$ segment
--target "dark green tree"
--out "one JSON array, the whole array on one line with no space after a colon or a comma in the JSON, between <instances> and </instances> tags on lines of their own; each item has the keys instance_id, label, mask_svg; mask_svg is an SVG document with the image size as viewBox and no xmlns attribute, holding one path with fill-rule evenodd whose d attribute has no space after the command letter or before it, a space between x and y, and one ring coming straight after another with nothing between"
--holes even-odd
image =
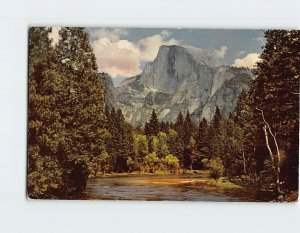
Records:
<instances>
[{"instance_id":1,"label":"dark green tree","mask_svg":"<svg viewBox=\"0 0 300 233\"><path fill-rule=\"evenodd\" d=\"M59 33L61 38L56 48L59 69L64 75L63 82L64 88L56 93L58 102L56 107L59 111L68 134L64 137L68 140L68 151L63 152L70 167L73 164L82 163L87 171L88 175L95 174L97 161L102 151L103 138L102 138L105 120L105 109L103 85L98 73L96 61L91 47L89 44L88 35L83 28L74 28L67 27L61 29Z\"/></svg>"},{"instance_id":2,"label":"dark green tree","mask_svg":"<svg viewBox=\"0 0 300 233\"><path fill-rule=\"evenodd\" d=\"M258 120L260 132L263 136L268 155L272 164L275 177L275 182L279 191L281 181L288 187L298 188L298 168L299 152L298 148L299 122L299 77L300 69L299 65L300 59L300 34L299 30L269 30L265 32L266 44L260 57L261 61L257 63L257 67L254 71L256 78L250 91L253 101L254 118Z\"/></svg>"},{"instance_id":3,"label":"dark green tree","mask_svg":"<svg viewBox=\"0 0 300 233\"><path fill-rule=\"evenodd\" d=\"M159 127L160 125L158 120L157 115L154 109L153 108L151 115L151 116L148 122L146 122L145 127L145 133L148 137L153 136L157 136L159 132L160 128Z\"/></svg>"},{"instance_id":4,"label":"dark green tree","mask_svg":"<svg viewBox=\"0 0 300 233\"><path fill-rule=\"evenodd\" d=\"M183 131L184 119L182 112L180 111L177 116L174 126L174 130L178 131L176 132L181 132Z\"/></svg>"},{"instance_id":5,"label":"dark green tree","mask_svg":"<svg viewBox=\"0 0 300 233\"><path fill-rule=\"evenodd\" d=\"M124 172L128 171L127 160L129 157L134 158L134 147L133 128L130 124L126 122L121 110L119 108L116 112L113 107L108 116L106 125L107 129L111 136L106 143L106 150L110 157L112 168L111 166L111 171L120 172Z\"/></svg>"},{"instance_id":6,"label":"dark green tree","mask_svg":"<svg viewBox=\"0 0 300 233\"><path fill-rule=\"evenodd\" d=\"M48 30L44 28L31 28L29 32L29 115L28 128L29 146L28 157L29 161L28 180L28 188L29 196L35 198L71 198L82 193L85 187L87 177L95 174L102 146L103 123L105 118L104 113L103 87L98 75L94 55L88 41L88 37L82 28L63 28L60 33L62 37L58 45L54 50L51 46L51 42L48 38Z\"/></svg>"},{"instance_id":7,"label":"dark green tree","mask_svg":"<svg viewBox=\"0 0 300 233\"><path fill-rule=\"evenodd\" d=\"M219 132L220 126L222 120L222 116L220 110L218 106L216 106L216 108L214 116L212 120L212 124L213 130L215 134Z\"/></svg>"},{"instance_id":8,"label":"dark green tree","mask_svg":"<svg viewBox=\"0 0 300 233\"><path fill-rule=\"evenodd\" d=\"M204 159L208 159L209 157L209 126L207 121L204 117L200 122L198 128L196 144L197 149L198 153L198 158L197 163L198 163L200 168L203 168L203 165L201 161Z\"/></svg>"},{"instance_id":9,"label":"dark green tree","mask_svg":"<svg viewBox=\"0 0 300 233\"><path fill-rule=\"evenodd\" d=\"M61 121L60 113L56 109L56 103L55 92L61 88L61 84L62 75L57 70L57 65L55 61L55 52L51 46L51 41L48 37L49 29L41 27L29 28L29 70L28 77L29 81L28 104L28 168L27 172L28 176L27 183L29 198L55 198L64 197L66 193L64 187L65 183L64 174L64 169L63 165L60 161L61 145L64 141L64 127Z\"/></svg>"}]
</instances>

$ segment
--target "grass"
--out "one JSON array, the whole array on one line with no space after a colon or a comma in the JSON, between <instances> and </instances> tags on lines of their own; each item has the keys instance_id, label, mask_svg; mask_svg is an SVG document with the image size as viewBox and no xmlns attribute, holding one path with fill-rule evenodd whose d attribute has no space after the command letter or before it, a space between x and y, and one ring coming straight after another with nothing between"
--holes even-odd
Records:
<instances>
[{"instance_id":1,"label":"grass","mask_svg":"<svg viewBox=\"0 0 300 233\"><path fill-rule=\"evenodd\" d=\"M238 185L234 183L233 183L225 178L223 177L220 178L216 180L215 179L216 185L217 186L223 188L227 188L229 189L234 188L234 189L238 188L242 188L243 187Z\"/></svg>"}]
</instances>

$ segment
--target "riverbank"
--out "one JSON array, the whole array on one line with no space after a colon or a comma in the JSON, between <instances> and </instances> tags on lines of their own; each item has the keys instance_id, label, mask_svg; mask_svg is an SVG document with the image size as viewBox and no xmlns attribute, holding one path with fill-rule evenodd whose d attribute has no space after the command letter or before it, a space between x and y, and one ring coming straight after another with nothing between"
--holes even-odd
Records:
<instances>
[{"instance_id":1,"label":"riverbank","mask_svg":"<svg viewBox=\"0 0 300 233\"><path fill-rule=\"evenodd\" d=\"M247 188L238 185L224 178L215 179L211 178L208 171L196 171L198 172L189 171L188 173L182 174L140 173L113 173L89 179L87 184L86 195L85 199L108 200L146 200L159 201L163 200L178 201L234 201L259 202L264 201L268 202L274 199L272 193L255 189Z\"/></svg>"},{"instance_id":2,"label":"riverbank","mask_svg":"<svg viewBox=\"0 0 300 233\"><path fill-rule=\"evenodd\" d=\"M234 183L224 177L222 177L216 180L210 177L210 172L207 170L188 170L185 172L181 171L177 174L172 174L168 172L158 171L154 173L140 172L136 171L128 173L127 172L121 173L113 173L97 174L97 178L105 178L136 177L134 178L140 177L142 182L144 182L145 178L150 177L160 177L159 181L155 180L150 181L153 183L158 183L166 185L194 184L195 185L215 187L226 189L239 189L243 188L242 186ZM138 179L134 182L140 183Z\"/></svg>"},{"instance_id":3,"label":"riverbank","mask_svg":"<svg viewBox=\"0 0 300 233\"><path fill-rule=\"evenodd\" d=\"M207 170L188 170L184 172L181 170L176 174L172 174L168 172L161 171L157 171L153 173L142 172L134 171L135 172L113 173L98 174L95 178L90 179L95 179L102 180L108 183L109 179L116 180L132 180L126 185L149 186L157 187L160 186L180 186L184 187L189 190L200 190L204 189L208 190L220 190L220 192L243 193L256 193L260 196L262 192L264 197L261 201L276 202L294 202L298 200L298 192L294 191L286 192L284 194L277 196L275 194L271 189L261 188L252 183L245 179L240 178L230 179L222 177L216 180L210 177L210 172ZM261 199L261 197L256 198Z\"/></svg>"}]
</instances>

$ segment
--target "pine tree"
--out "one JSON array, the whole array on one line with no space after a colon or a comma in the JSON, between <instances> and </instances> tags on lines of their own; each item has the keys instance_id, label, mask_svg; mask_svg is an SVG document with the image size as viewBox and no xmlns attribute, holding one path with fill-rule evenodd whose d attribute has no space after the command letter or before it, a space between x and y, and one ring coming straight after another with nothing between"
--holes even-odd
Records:
<instances>
[{"instance_id":1,"label":"pine tree","mask_svg":"<svg viewBox=\"0 0 300 233\"><path fill-rule=\"evenodd\" d=\"M185 144L187 145L189 143L191 135L192 137L193 135L195 130L195 126L191 119L189 111L187 111L186 116L183 123L183 139Z\"/></svg>"},{"instance_id":2,"label":"pine tree","mask_svg":"<svg viewBox=\"0 0 300 233\"><path fill-rule=\"evenodd\" d=\"M153 108L150 119L148 122L148 125L146 122L145 128L145 132L148 137L151 136L157 136L159 132L160 128L159 127L159 122L155 111Z\"/></svg>"},{"instance_id":3,"label":"pine tree","mask_svg":"<svg viewBox=\"0 0 300 233\"><path fill-rule=\"evenodd\" d=\"M149 123L147 120L144 127L144 134L149 137L151 135Z\"/></svg>"},{"instance_id":4,"label":"pine tree","mask_svg":"<svg viewBox=\"0 0 300 233\"><path fill-rule=\"evenodd\" d=\"M220 129L220 125L222 120L222 116L220 110L218 106L216 106L216 108L214 116L212 121L212 125L214 133L218 133L219 129Z\"/></svg>"},{"instance_id":5,"label":"pine tree","mask_svg":"<svg viewBox=\"0 0 300 233\"><path fill-rule=\"evenodd\" d=\"M178 131L176 132L181 132L183 131L184 119L182 112L180 111L176 119L176 121L174 125L174 130Z\"/></svg>"},{"instance_id":6,"label":"pine tree","mask_svg":"<svg viewBox=\"0 0 300 233\"><path fill-rule=\"evenodd\" d=\"M30 31L29 48L29 112L29 133L30 143L33 147L29 146L29 160L35 162L31 160L32 154L44 159L44 172L50 165L57 168L52 170L61 177L51 189L56 190L56 197L61 196L65 198L70 198L75 195L79 195L85 188L87 177L96 174L98 161L103 147L103 134L105 115L104 110L103 85L97 73L97 66L95 62L95 57L89 44L87 33L81 28L63 28L60 32L61 38L58 45L53 50L46 29L33 27ZM38 190L30 182L38 177L40 170L36 166L29 175L29 189ZM52 191L45 189L49 185L44 185L41 193L36 192L33 196L47 197ZM37 131L32 128L38 124L42 128ZM50 181L55 176L48 174Z\"/></svg>"},{"instance_id":7,"label":"pine tree","mask_svg":"<svg viewBox=\"0 0 300 233\"><path fill-rule=\"evenodd\" d=\"M185 147L183 157L183 165L184 169L193 169L193 165L197 158L196 149L196 143L193 137L191 136L187 145L185 145Z\"/></svg>"},{"instance_id":8,"label":"pine tree","mask_svg":"<svg viewBox=\"0 0 300 233\"><path fill-rule=\"evenodd\" d=\"M295 126L299 124L299 77L300 69L299 65L300 59L300 32L297 30L286 31L288 30L269 30L265 32L266 44L260 57L261 61L257 63L257 68L254 72L257 77L253 83L250 93L253 99L253 107L254 117L259 123L260 132L265 140L265 146L268 150L268 154L273 165L273 169L276 179L277 188L280 189L280 180L286 182L290 187L297 188L298 184L298 146L298 142L299 128ZM286 167L281 172L282 162L282 156L280 151L288 151ZM295 149L290 150L291 147Z\"/></svg>"},{"instance_id":9,"label":"pine tree","mask_svg":"<svg viewBox=\"0 0 300 233\"><path fill-rule=\"evenodd\" d=\"M104 100L103 85L98 73L95 57L89 44L88 35L83 28L71 28L67 27L61 29L59 33L61 38L56 48L60 71L65 74L63 81L64 87L58 94L58 102L57 106L63 119L68 134L66 137L70 144L69 152L64 154L67 156L67 162L71 164L76 164L80 161L90 175L94 172L91 165L95 162L100 155L102 146L101 137L103 131L105 120L105 107Z\"/></svg>"},{"instance_id":10,"label":"pine tree","mask_svg":"<svg viewBox=\"0 0 300 233\"><path fill-rule=\"evenodd\" d=\"M111 171L120 172L124 172L128 171L127 161L129 157L134 158L135 156L135 150L134 146L135 146L133 130L132 126L126 122L121 110L119 108L116 112L113 107L107 120L107 129L111 135L109 139L106 144L106 149L110 157L112 166Z\"/></svg>"},{"instance_id":11,"label":"pine tree","mask_svg":"<svg viewBox=\"0 0 300 233\"><path fill-rule=\"evenodd\" d=\"M51 41L48 37L49 29L41 27L29 28L29 71L28 75L29 81L28 104L28 175L27 180L28 194L30 198L62 198L66 195L64 188L65 184L63 163L61 162L62 146L64 143L64 127L62 123L60 114L56 109L56 98L55 93L61 88L61 84L62 75L57 72L57 65L55 62L55 52L51 46Z\"/></svg>"},{"instance_id":12,"label":"pine tree","mask_svg":"<svg viewBox=\"0 0 300 233\"><path fill-rule=\"evenodd\" d=\"M198 128L197 136L197 140L196 144L198 153L199 154L198 161L199 164L202 165L201 161L203 160L201 159L208 159L209 157L209 128L207 120L204 117L200 122Z\"/></svg>"}]
</instances>

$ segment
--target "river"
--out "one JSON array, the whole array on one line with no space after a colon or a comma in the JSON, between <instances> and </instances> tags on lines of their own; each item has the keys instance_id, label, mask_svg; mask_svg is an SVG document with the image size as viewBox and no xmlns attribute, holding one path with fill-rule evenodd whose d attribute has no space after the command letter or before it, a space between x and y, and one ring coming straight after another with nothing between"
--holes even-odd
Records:
<instances>
[{"instance_id":1,"label":"river","mask_svg":"<svg viewBox=\"0 0 300 233\"><path fill-rule=\"evenodd\" d=\"M109 200L144 200L159 201L163 200L182 201L213 201L218 202L233 201L238 202L243 201L256 202L273 200L272 193L264 191L259 191L247 188L230 188L211 185L212 178L208 178L206 174L191 174L187 175L146 175L106 177L100 177L87 180L86 199Z\"/></svg>"}]
</instances>

